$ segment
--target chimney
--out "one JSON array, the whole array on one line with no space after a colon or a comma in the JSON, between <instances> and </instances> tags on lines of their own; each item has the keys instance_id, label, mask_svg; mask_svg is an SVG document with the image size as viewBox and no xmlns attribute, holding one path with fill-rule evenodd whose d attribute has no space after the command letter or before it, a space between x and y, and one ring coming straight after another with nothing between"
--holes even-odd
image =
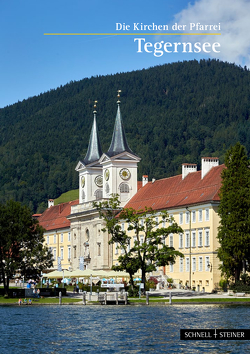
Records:
<instances>
[{"instance_id":1,"label":"chimney","mask_svg":"<svg viewBox=\"0 0 250 354\"><path fill-rule=\"evenodd\" d=\"M206 174L211 170L211 168L219 165L219 159L216 157L204 157L202 158L201 169L201 178L203 179Z\"/></svg>"},{"instance_id":2,"label":"chimney","mask_svg":"<svg viewBox=\"0 0 250 354\"><path fill-rule=\"evenodd\" d=\"M142 178L142 187L144 187L148 182L148 175L143 175Z\"/></svg>"},{"instance_id":3,"label":"chimney","mask_svg":"<svg viewBox=\"0 0 250 354\"><path fill-rule=\"evenodd\" d=\"M54 207L54 200L53 199L49 199L48 202L48 208L52 207L53 205Z\"/></svg>"},{"instance_id":4,"label":"chimney","mask_svg":"<svg viewBox=\"0 0 250 354\"><path fill-rule=\"evenodd\" d=\"M188 174L192 172L196 172L197 170L197 164L193 164L185 163L183 164L182 165L182 180L185 179L185 178Z\"/></svg>"}]
</instances>

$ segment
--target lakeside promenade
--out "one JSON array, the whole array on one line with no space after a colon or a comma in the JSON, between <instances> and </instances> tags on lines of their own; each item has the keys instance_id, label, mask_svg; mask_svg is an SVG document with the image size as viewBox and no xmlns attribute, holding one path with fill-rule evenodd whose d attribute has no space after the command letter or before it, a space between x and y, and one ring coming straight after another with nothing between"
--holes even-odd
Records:
<instances>
[{"instance_id":1,"label":"lakeside promenade","mask_svg":"<svg viewBox=\"0 0 250 354\"><path fill-rule=\"evenodd\" d=\"M220 299L219 304L223 303L223 298L228 305L230 298L235 304L235 299L240 299L240 303L244 302L244 297L250 305L250 293L249 296L243 293L239 293L233 294L231 292L211 293L205 293L186 290L173 289L171 290L159 290L149 292L149 302L157 304L169 304L170 295L172 300L181 300L177 303L182 304L181 299L186 301L182 303L188 304L187 300L191 300L190 304L196 304L195 300L200 301L196 302L200 304L216 303L216 300ZM87 304L93 302L98 302L98 294L94 293L93 292L91 296L88 292L86 295ZM71 298L77 298L81 300L83 296L82 292L77 294L72 292L68 292L68 296ZM134 302L138 303L139 297L133 298L128 299L130 304ZM115 292L108 292L109 296L115 298ZM145 302L145 297L140 299ZM159 302L157 302L156 298L159 298ZM202 299L206 300L203 302L201 301Z\"/></svg>"},{"instance_id":2,"label":"lakeside promenade","mask_svg":"<svg viewBox=\"0 0 250 354\"><path fill-rule=\"evenodd\" d=\"M250 303L250 294L240 293L233 293L232 291L215 293L209 293L193 291L181 289L164 289L160 290L148 291L148 296L149 304L159 305L184 304L228 304L233 303L246 304ZM72 291L67 291L67 296L62 297L63 301L62 302L63 305L70 304L75 304L80 305L84 303L88 305L103 303L98 296L98 293L93 292L92 294L86 293L83 302L83 293L81 292L77 293ZM146 297L137 297L128 297L129 304L146 304ZM39 299L42 301L34 300L36 305L43 305L49 304L49 298L53 304L58 297L46 297L46 302L45 299ZM114 303L117 297L117 292L107 292L107 296L108 304L116 305ZM121 293L119 293L119 304L123 303L124 297L120 297ZM0 299L0 305L4 305L8 303L3 299ZM105 293L101 291L100 295L104 295ZM26 290L26 284L22 284ZM17 286L17 288L23 288L21 285L21 287ZM13 306L16 303L12 302Z\"/></svg>"}]
</instances>

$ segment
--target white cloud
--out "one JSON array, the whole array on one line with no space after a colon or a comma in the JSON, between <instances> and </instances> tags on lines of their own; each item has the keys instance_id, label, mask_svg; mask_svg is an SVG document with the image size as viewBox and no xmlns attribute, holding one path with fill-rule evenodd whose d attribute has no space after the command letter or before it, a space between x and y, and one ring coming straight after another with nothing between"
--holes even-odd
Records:
<instances>
[{"instance_id":1,"label":"white cloud","mask_svg":"<svg viewBox=\"0 0 250 354\"><path fill-rule=\"evenodd\" d=\"M174 22L187 25L187 29L185 32L189 33L189 23L199 23L205 25L217 25L220 23L221 31L209 31L212 32L220 32L221 36L188 36L188 42L208 42L210 43L219 42L221 45L220 53L211 55L224 61L233 62L242 66L246 65L250 68L250 0L198 0L193 5L189 4L187 8L176 14ZM187 36L185 36L185 41L187 41ZM198 33L202 31L197 31Z\"/></svg>"}]
</instances>

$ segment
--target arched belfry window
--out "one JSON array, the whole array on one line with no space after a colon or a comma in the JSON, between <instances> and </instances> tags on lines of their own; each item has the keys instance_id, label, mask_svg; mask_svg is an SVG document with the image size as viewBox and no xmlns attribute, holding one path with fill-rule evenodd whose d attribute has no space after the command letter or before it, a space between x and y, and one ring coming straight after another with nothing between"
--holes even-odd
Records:
<instances>
[{"instance_id":1,"label":"arched belfry window","mask_svg":"<svg viewBox=\"0 0 250 354\"><path fill-rule=\"evenodd\" d=\"M120 193L129 193L129 185L126 183L121 183L119 187L120 191Z\"/></svg>"},{"instance_id":2,"label":"arched belfry window","mask_svg":"<svg viewBox=\"0 0 250 354\"><path fill-rule=\"evenodd\" d=\"M103 197L103 191L101 189L97 189L94 194L96 198L96 200L102 199Z\"/></svg>"}]
</instances>

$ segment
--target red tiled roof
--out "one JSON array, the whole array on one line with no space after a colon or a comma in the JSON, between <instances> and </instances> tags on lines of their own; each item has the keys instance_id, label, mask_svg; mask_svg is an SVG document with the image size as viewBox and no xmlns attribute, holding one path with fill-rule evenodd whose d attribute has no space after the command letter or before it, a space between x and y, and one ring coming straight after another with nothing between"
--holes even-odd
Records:
<instances>
[{"instance_id":1,"label":"red tiled roof","mask_svg":"<svg viewBox=\"0 0 250 354\"><path fill-rule=\"evenodd\" d=\"M137 190L139 191L142 187L142 181L137 181Z\"/></svg>"},{"instance_id":2,"label":"red tiled roof","mask_svg":"<svg viewBox=\"0 0 250 354\"><path fill-rule=\"evenodd\" d=\"M68 214L69 216L71 212L71 206L79 204L79 200L74 200L76 201L72 201L65 203L59 204L55 206L53 206L44 211L44 212L39 218L39 223L42 227L48 231L53 230L65 228L70 226L70 222L67 218Z\"/></svg>"},{"instance_id":3,"label":"red tiled roof","mask_svg":"<svg viewBox=\"0 0 250 354\"><path fill-rule=\"evenodd\" d=\"M143 209L145 207L151 208L155 210L167 209L208 202L209 201L219 201L219 195L218 195L221 185L221 173L225 166L226 165L221 165L214 167L201 179L201 171L193 172L189 173L182 181L182 175L178 175L173 177L157 180L154 182L149 182L137 192L137 193L125 206L125 208L133 208L137 210Z\"/></svg>"}]
</instances>

